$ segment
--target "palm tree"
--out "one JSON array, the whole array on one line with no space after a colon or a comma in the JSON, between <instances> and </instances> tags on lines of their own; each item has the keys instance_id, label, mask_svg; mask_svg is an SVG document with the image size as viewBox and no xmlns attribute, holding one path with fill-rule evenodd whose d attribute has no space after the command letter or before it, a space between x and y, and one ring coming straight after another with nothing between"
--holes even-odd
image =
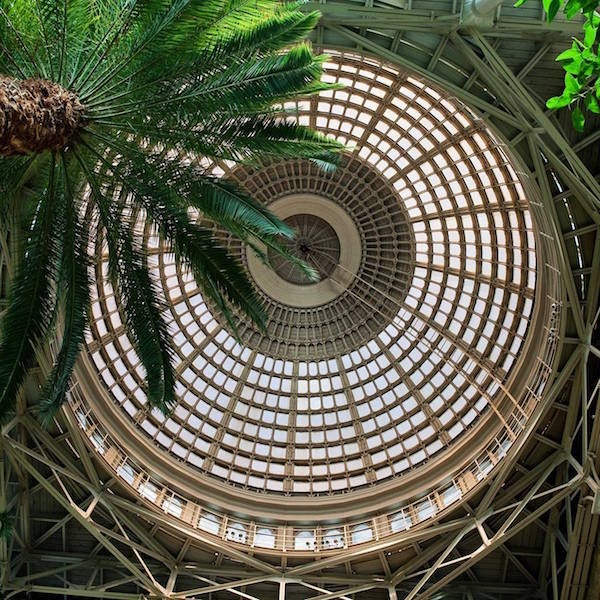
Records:
<instances>
[{"instance_id":1,"label":"palm tree","mask_svg":"<svg viewBox=\"0 0 600 600\"><path fill-rule=\"evenodd\" d=\"M303 157L331 165L339 148L335 142L282 118L282 104L288 99L317 92L327 87L319 82L323 58L315 56L303 39L316 24L318 13L302 14L297 3L283 4L275 0L4 0L0 6L0 226L11 233L14 271L0 328L0 421L8 419L28 370L36 363L36 353L53 338L58 345L54 364L41 395L40 414L49 420L64 400L71 372L83 342L88 317L91 250L104 244L108 251L111 280L118 291L130 337L146 371L148 402L166 412L175 402L172 348L153 279L148 271L139 226L140 220L152 226L193 274L204 295L219 308L234 328L235 310L260 324L266 317L242 267L214 242L210 229L201 225L195 214L215 222L258 250L257 240L285 255L284 237L294 235L286 224L228 183L209 174L198 157L256 163L267 160Z\"/></svg>"}]
</instances>

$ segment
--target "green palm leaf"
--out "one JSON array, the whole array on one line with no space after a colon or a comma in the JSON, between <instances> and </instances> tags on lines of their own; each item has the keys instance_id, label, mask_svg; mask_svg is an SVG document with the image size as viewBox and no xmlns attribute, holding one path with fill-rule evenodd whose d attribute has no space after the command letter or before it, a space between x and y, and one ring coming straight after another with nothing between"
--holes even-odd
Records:
<instances>
[{"instance_id":1,"label":"green palm leaf","mask_svg":"<svg viewBox=\"0 0 600 600\"><path fill-rule=\"evenodd\" d=\"M211 176L203 175L192 168L181 170L179 162L167 159L161 154L151 154L136 147L105 138L107 145L119 152L119 164L117 165L97 154L98 160L104 163L111 174L118 174L120 178L137 182L136 186L128 190L133 200L152 217L155 223L161 223L172 214L179 222L183 219L188 207L194 207L219 226L229 231L251 246L258 254L263 255L255 242L260 241L267 247L286 258L300 269L310 279L316 279L317 275L312 268L292 254L282 239L293 237L294 233L289 226L260 204L227 181ZM227 292L225 298L213 299L225 313L229 321L233 322L228 306L229 302L257 321L263 322L264 314L253 316L258 300L254 293L239 297ZM236 273L235 290L250 289L249 280L242 281ZM225 272L222 264L213 276L215 283L219 281L219 273ZM226 290L227 285L219 285L219 289Z\"/></svg>"},{"instance_id":2,"label":"green palm leaf","mask_svg":"<svg viewBox=\"0 0 600 600\"><path fill-rule=\"evenodd\" d=\"M0 541L4 540L9 541L13 535L14 529L15 515L13 511L2 511L0 514Z\"/></svg>"},{"instance_id":3,"label":"green palm leaf","mask_svg":"<svg viewBox=\"0 0 600 600\"><path fill-rule=\"evenodd\" d=\"M54 303L51 291L51 281L56 278L55 267L59 242L57 238L54 218L57 208L57 174L55 164L52 160L47 192L39 198L37 215L24 245L25 252L9 293L7 309L3 316L0 340L0 421L6 421L15 403L18 392L27 372L35 363L35 354L37 346L45 338L52 316Z\"/></svg>"},{"instance_id":4,"label":"green palm leaf","mask_svg":"<svg viewBox=\"0 0 600 600\"><path fill-rule=\"evenodd\" d=\"M126 207L122 202L115 202L116 191L110 195L101 189L100 180L81 156L75 154L85 173L97 206L109 251L109 267L112 275L117 284L117 292L121 300L129 332L135 349L139 356L146 371L148 402L166 412L175 402L174 391L175 383L172 362L173 353L166 324L162 318L157 295L157 290L145 266L143 256L140 249L136 248L129 222L122 211ZM121 196L126 196L126 190L121 189Z\"/></svg>"},{"instance_id":5,"label":"green palm leaf","mask_svg":"<svg viewBox=\"0 0 600 600\"><path fill-rule=\"evenodd\" d=\"M261 165L266 161L305 157L329 168L337 163L338 143L286 120L281 106L288 100L330 88L319 82L325 57L316 57L303 39L316 24L319 14L298 11L299 4L262 0L9 0L0 5L0 74L0 112L17 110L38 127L19 130L13 117L0 127L0 225L16 242L8 304L0 322L0 420L5 420L13 409L21 386L42 344L54 338L58 351L40 400L40 415L48 422L63 401L89 319L89 250L107 243L110 268L130 338L145 370L148 402L167 412L176 400L171 340L156 285L149 271L136 219L157 232L193 276L206 299L222 312L234 333L240 318L249 318L264 327L267 317L243 268L214 240L213 227L224 228L263 256L265 246L289 258L310 274L308 267L290 254L284 240L294 233L277 217L229 183L213 177L200 168L196 157Z\"/></svg>"},{"instance_id":6,"label":"green palm leaf","mask_svg":"<svg viewBox=\"0 0 600 600\"><path fill-rule=\"evenodd\" d=\"M62 161L64 189L61 227L64 233L60 265L61 270L58 284L59 296L58 301L63 304L62 318L63 322L62 343L53 368L47 380L41 395L39 411L42 422L48 424L59 409L68 388L70 376L84 340L84 335L88 321L88 309L90 300L87 250L89 231L81 224L79 212L81 202L77 200L69 175L67 165Z\"/></svg>"}]
</instances>

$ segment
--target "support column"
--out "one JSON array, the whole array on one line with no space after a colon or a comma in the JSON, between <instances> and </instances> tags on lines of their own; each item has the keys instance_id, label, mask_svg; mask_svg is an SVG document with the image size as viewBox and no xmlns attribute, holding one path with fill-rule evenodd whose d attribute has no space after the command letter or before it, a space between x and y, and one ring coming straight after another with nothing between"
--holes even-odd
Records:
<instances>
[{"instance_id":1,"label":"support column","mask_svg":"<svg viewBox=\"0 0 600 600\"><path fill-rule=\"evenodd\" d=\"M286 581L283 579L279 581L279 600L285 600L286 592Z\"/></svg>"}]
</instances>

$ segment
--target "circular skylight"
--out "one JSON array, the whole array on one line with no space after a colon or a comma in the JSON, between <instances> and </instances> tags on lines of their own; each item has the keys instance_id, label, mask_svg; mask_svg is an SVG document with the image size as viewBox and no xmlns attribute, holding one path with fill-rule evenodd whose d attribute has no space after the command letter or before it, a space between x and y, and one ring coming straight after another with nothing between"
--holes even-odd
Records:
<instances>
[{"instance_id":1,"label":"circular skylight","mask_svg":"<svg viewBox=\"0 0 600 600\"><path fill-rule=\"evenodd\" d=\"M373 167L354 157L346 157L334 174L327 174L309 162L292 162L271 165L257 172L238 169L227 175L284 219L308 215L334 232L335 239L324 230L323 235L333 241L334 247L324 251L316 243L308 261L319 273L320 282L311 285L289 283L276 261L274 271L266 267L253 253L233 244L229 246L247 266L270 316L269 325L265 336L249 323L241 323L240 338L248 345L277 358L307 359L329 359L338 354L352 351L370 341L395 315L408 289L415 252L414 239L405 213L392 186L379 179Z\"/></svg>"},{"instance_id":2,"label":"circular skylight","mask_svg":"<svg viewBox=\"0 0 600 600\"><path fill-rule=\"evenodd\" d=\"M288 282L300 285L310 285L316 281L321 281L329 278L338 265L340 256L340 242L335 229L319 216L300 213L286 218L285 222L297 232L296 238L290 241L288 245L293 254L311 266L316 271L316 278L310 278L297 267L293 265L285 258L269 249L268 255L271 266L276 274Z\"/></svg>"},{"instance_id":3,"label":"circular skylight","mask_svg":"<svg viewBox=\"0 0 600 600\"><path fill-rule=\"evenodd\" d=\"M318 271L318 281L311 281L275 256L271 270L238 243L217 231L216 236L245 264L271 316L266 333L240 321L240 344L198 290L191 275L178 267L173 256L151 231L145 233L150 265L164 295L176 352L179 403L169 418L147 408L142 368L125 330L108 274L107 257L103 255L97 266L89 353L94 369L80 378L97 382L103 391L85 403L85 429L96 410L131 428L127 436L105 416L104 428L139 466L153 462L139 450L137 440L151 441L160 459L218 487L289 496L330 496L367 489L377 492L381 483L419 478L421 488L429 489L487 456L487 474L513 442L539 400L550 367L538 358L551 356L557 337L548 334L551 294L539 276L540 246L530 202L520 179L498 139L464 105L397 68L355 54L334 52L326 65L328 81L343 83L346 87L285 107L297 109L298 120L346 142L349 149L337 171L327 174L310 162L290 161L255 169L211 164L212 171L237 182L299 231L293 249ZM494 438L500 451L486 451Z\"/></svg>"}]
</instances>

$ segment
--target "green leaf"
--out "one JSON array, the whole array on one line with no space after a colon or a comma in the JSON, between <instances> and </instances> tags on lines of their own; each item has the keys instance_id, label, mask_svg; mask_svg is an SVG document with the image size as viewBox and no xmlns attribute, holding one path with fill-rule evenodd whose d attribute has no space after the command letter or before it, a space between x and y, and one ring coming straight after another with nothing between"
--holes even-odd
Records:
<instances>
[{"instance_id":1,"label":"green leaf","mask_svg":"<svg viewBox=\"0 0 600 600\"><path fill-rule=\"evenodd\" d=\"M550 98L546 103L547 108L552 109L557 109L562 108L567 106L571 103L572 99L570 95L563 95Z\"/></svg>"},{"instance_id":2,"label":"green leaf","mask_svg":"<svg viewBox=\"0 0 600 600\"><path fill-rule=\"evenodd\" d=\"M573 128L578 132L584 132L585 117L583 113L579 107L575 107L571 113L571 117Z\"/></svg>"},{"instance_id":3,"label":"green leaf","mask_svg":"<svg viewBox=\"0 0 600 600\"><path fill-rule=\"evenodd\" d=\"M547 15L548 22L553 21L560 8L561 4L561 0L542 0L544 9Z\"/></svg>"},{"instance_id":4,"label":"green leaf","mask_svg":"<svg viewBox=\"0 0 600 600\"><path fill-rule=\"evenodd\" d=\"M585 60L582 65L580 65L579 73L580 77L584 78L585 82L595 74L598 76L598 66L595 61Z\"/></svg>"},{"instance_id":5,"label":"green leaf","mask_svg":"<svg viewBox=\"0 0 600 600\"><path fill-rule=\"evenodd\" d=\"M596 54L593 50L589 48L586 48L581 51L581 56L583 60L592 62L596 62L598 58Z\"/></svg>"},{"instance_id":6,"label":"green leaf","mask_svg":"<svg viewBox=\"0 0 600 600\"><path fill-rule=\"evenodd\" d=\"M598 1L596 0L585 0L582 2L581 11L582 13L587 16L591 14L598 6Z\"/></svg>"},{"instance_id":7,"label":"green leaf","mask_svg":"<svg viewBox=\"0 0 600 600\"><path fill-rule=\"evenodd\" d=\"M31 228L29 238L25 243L20 265L9 290L7 308L0 323L0 422L5 422L10 416L15 405L19 389L25 379L28 370L35 364L37 347L46 336L51 322L54 309L53 293L51 287L56 275L55 268L57 252L61 242L56 221L57 189L57 175L55 165L53 160L49 176L48 187L44 194L35 200L38 210Z\"/></svg>"},{"instance_id":8,"label":"green leaf","mask_svg":"<svg viewBox=\"0 0 600 600\"><path fill-rule=\"evenodd\" d=\"M589 20L584 23L583 27L584 35L584 44L587 48L591 48L594 44L597 36L598 26L594 24Z\"/></svg>"},{"instance_id":9,"label":"green leaf","mask_svg":"<svg viewBox=\"0 0 600 600\"><path fill-rule=\"evenodd\" d=\"M512 6L517 7L519 7L523 5L527 0L519 0Z\"/></svg>"},{"instance_id":10,"label":"green leaf","mask_svg":"<svg viewBox=\"0 0 600 600\"><path fill-rule=\"evenodd\" d=\"M581 53L577 47L573 46L573 47L563 52L556 57L555 61L564 61L568 60L573 61L581 58Z\"/></svg>"},{"instance_id":11,"label":"green leaf","mask_svg":"<svg viewBox=\"0 0 600 600\"><path fill-rule=\"evenodd\" d=\"M578 45L574 42L571 48L563 52L556 57L555 61L563 62L563 69L567 72L575 75L579 74L582 61L582 52Z\"/></svg>"},{"instance_id":12,"label":"green leaf","mask_svg":"<svg viewBox=\"0 0 600 600\"><path fill-rule=\"evenodd\" d=\"M564 11L568 19L570 19L574 16L579 12L581 8L581 4L580 0L568 0L564 7Z\"/></svg>"},{"instance_id":13,"label":"green leaf","mask_svg":"<svg viewBox=\"0 0 600 600\"><path fill-rule=\"evenodd\" d=\"M591 91L585 96L585 105L588 110L593 113L600 114L600 103L593 92Z\"/></svg>"},{"instance_id":14,"label":"green leaf","mask_svg":"<svg viewBox=\"0 0 600 600\"><path fill-rule=\"evenodd\" d=\"M582 71L582 64L584 64L581 57L576 60L567 61L562 64L564 71L573 75L578 76Z\"/></svg>"},{"instance_id":15,"label":"green leaf","mask_svg":"<svg viewBox=\"0 0 600 600\"><path fill-rule=\"evenodd\" d=\"M565 84L565 90L564 94L568 94L572 96L578 94L582 87L582 84L578 81L576 77L569 73L566 73L564 80Z\"/></svg>"}]
</instances>

